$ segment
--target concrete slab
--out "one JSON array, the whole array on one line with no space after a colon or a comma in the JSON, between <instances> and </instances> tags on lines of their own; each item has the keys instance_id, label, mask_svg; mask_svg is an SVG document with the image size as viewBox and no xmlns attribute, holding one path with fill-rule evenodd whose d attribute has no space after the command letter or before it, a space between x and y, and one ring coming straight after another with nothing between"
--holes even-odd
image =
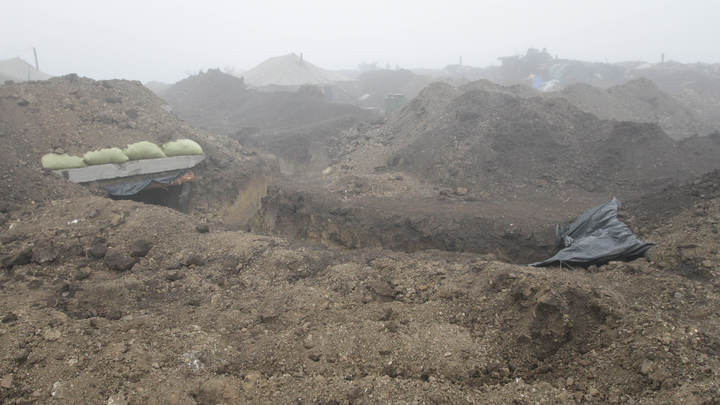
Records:
<instances>
[{"instance_id":1,"label":"concrete slab","mask_svg":"<svg viewBox=\"0 0 720 405\"><path fill-rule=\"evenodd\" d=\"M118 164L113 164L95 165L82 168L55 170L53 172L75 183L82 183L148 174L165 172L168 171L192 168L204 160L205 155L190 155L165 158L136 160Z\"/></svg>"}]
</instances>

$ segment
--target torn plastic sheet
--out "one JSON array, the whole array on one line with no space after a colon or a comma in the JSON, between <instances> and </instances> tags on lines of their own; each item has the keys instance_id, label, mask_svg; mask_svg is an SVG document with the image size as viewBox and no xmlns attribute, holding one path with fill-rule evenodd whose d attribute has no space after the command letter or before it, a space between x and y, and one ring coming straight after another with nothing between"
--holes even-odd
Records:
<instances>
[{"instance_id":1,"label":"torn plastic sheet","mask_svg":"<svg viewBox=\"0 0 720 405\"><path fill-rule=\"evenodd\" d=\"M584 212L565 228L558 226L556 231L557 243L559 251L553 256L543 261L529 265L538 267L562 264L570 265L585 266L593 264L603 264L613 260L631 260L642 256L654 244L642 241L633 234L629 227L617 218L617 211L621 204L615 197L609 202L595 207Z\"/></svg>"},{"instance_id":2,"label":"torn plastic sheet","mask_svg":"<svg viewBox=\"0 0 720 405\"><path fill-rule=\"evenodd\" d=\"M182 176L186 175L185 171L180 173L175 173L159 177L149 178L128 182L110 184L101 186L102 189L112 196L130 196L138 193L154 183L163 184L170 184Z\"/></svg>"}]
</instances>

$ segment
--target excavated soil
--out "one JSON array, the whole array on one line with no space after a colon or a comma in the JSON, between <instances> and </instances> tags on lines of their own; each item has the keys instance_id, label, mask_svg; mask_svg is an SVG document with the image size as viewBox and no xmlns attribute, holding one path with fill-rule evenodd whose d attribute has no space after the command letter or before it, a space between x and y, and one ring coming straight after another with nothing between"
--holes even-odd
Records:
<instances>
[{"instance_id":1,"label":"excavated soil","mask_svg":"<svg viewBox=\"0 0 720 405\"><path fill-rule=\"evenodd\" d=\"M330 163L326 146L330 137L342 131L355 126L364 121L369 121L379 118L376 113L353 105L328 102L329 95L323 95L321 87L311 86L300 87L297 91L260 91L247 88L243 80L216 70L209 70L178 82L165 91L163 95L176 113L192 125L237 139L245 145L273 153L287 163L283 168L286 172L302 171L310 167L320 171Z\"/></svg>"},{"instance_id":2,"label":"excavated soil","mask_svg":"<svg viewBox=\"0 0 720 405\"><path fill-rule=\"evenodd\" d=\"M336 176L351 174L362 176L382 172L402 172L436 185L467 188L471 194L482 191L505 194L509 188L525 185L544 190L578 188L589 192L650 190L674 181L690 179L718 167L717 157L720 153L717 137L693 137L680 142L672 140L657 124L604 120L582 111L564 99L546 99L517 95L514 88L493 89L480 83L457 89L448 85L436 83L427 88L403 110L383 124L367 130L345 131L336 144Z\"/></svg>"},{"instance_id":3,"label":"excavated soil","mask_svg":"<svg viewBox=\"0 0 720 405\"><path fill-rule=\"evenodd\" d=\"M584 111L592 113L603 119L612 119L622 121L649 122L658 124L668 135L675 139L682 139L696 135L706 135L719 129L714 122L704 122L702 118L685 106L678 100L662 91L649 79L642 78L630 81L621 85L614 86L605 90L585 84L576 84L569 86L557 93L548 93L546 97L563 97Z\"/></svg>"},{"instance_id":4,"label":"excavated soil","mask_svg":"<svg viewBox=\"0 0 720 405\"><path fill-rule=\"evenodd\" d=\"M208 158L195 169L199 181L194 183L194 193L190 203L192 210L218 212L235 202L239 194L253 179L267 177L277 172L277 164L274 160L245 149L235 141L195 129L169 112L167 104L138 82L122 80L98 81L71 75L40 82L0 86L0 155L0 200L8 204L31 203L88 194L87 189L65 182L40 167L40 157L53 151L81 156L87 151L114 146L122 148L127 144L145 140L160 144L174 139L189 138L200 142Z\"/></svg>"},{"instance_id":5,"label":"excavated soil","mask_svg":"<svg viewBox=\"0 0 720 405\"><path fill-rule=\"evenodd\" d=\"M209 70L204 73L189 77L175 84L164 92L163 96L178 115L196 127L205 128L214 132L227 135L234 134L244 129L254 129L265 131L285 130L351 117L361 120L375 118L371 112L352 105L333 103L326 100L320 87L306 86L295 92L266 92L246 88L243 79L223 73L218 70Z\"/></svg>"},{"instance_id":6,"label":"excavated soil","mask_svg":"<svg viewBox=\"0 0 720 405\"><path fill-rule=\"evenodd\" d=\"M720 179L717 171L684 186L668 186L647 174L629 178L628 183L597 181L597 189L586 190L568 180L586 178L584 174L557 172L557 179L539 178L530 171L544 169L540 160L499 170L515 179L473 182L415 169L410 160L386 164L400 150L389 135L394 128L424 129L428 123L403 116L389 126L370 125L372 132L346 131L329 146L336 160L321 180L295 179L272 183L262 208L255 206L275 174L275 162L230 140L194 130L162 109L162 102L135 82L99 82L69 77L0 88L2 162L4 194L0 206L0 403L213 404L252 403L350 404L423 403L557 404L602 403L629 404L718 404L720 359L720 254ZM88 146L106 146L149 139L158 142L167 136L196 138L208 153L207 165L198 170L201 188L189 215L161 206L105 198L96 191L70 186L37 168L40 155L58 148L77 154ZM657 187L657 193L630 201L621 214L642 238L657 243L646 259L580 268L533 268L505 262L542 254L549 224L574 215L617 190L632 196L634 183ZM662 151L672 140L654 137L657 126L637 126L595 120L603 129L624 130L626 145L640 145L616 162L629 173L626 157ZM273 222L304 241L233 230L256 208L261 209L247 227ZM659 165L650 174L700 170L715 140L705 137L693 166ZM502 94L490 96L490 104L532 106L545 100L511 101ZM442 109L454 99L435 98L414 105ZM576 156L562 168L581 167L582 154ZM529 125L543 128L541 115L533 113ZM126 121L128 106L137 107L137 117ZM586 117L574 107L561 106L575 116ZM448 154L450 165L467 154ZM442 126L456 118L440 113ZM479 94L466 96L484 106ZM380 155L382 142L392 152Z\"/></svg>"},{"instance_id":7,"label":"excavated soil","mask_svg":"<svg viewBox=\"0 0 720 405\"><path fill-rule=\"evenodd\" d=\"M172 403L205 404L253 402L286 403L710 403L717 400L720 343L717 250L720 207L716 198L697 200L691 210L680 211L643 236L658 243L649 259L582 269L553 268L537 269L497 262L492 256L431 251L409 254L376 249L336 250L263 236L198 227L195 219L167 208L94 197L81 197L8 212L2 238L3 270L0 280L2 323L0 327L0 397L6 403L64 403L81 397L84 403ZM704 271L698 278L675 260L692 260Z\"/></svg>"},{"instance_id":8,"label":"excavated soil","mask_svg":"<svg viewBox=\"0 0 720 405\"><path fill-rule=\"evenodd\" d=\"M248 224L250 231L278 235L295 239L316 241L326 246L354 249L371 247L410 252L431 249L488 254L505 261L522 264L538 261L552 251L555 243L554 224L567 222L587 207L609 199L611 195L599 193L563 193L553 197L522 189L515 190L515 194L503 197L497 195L478 198L450 189L429 189L421 184L406 185L406 180L378 176L368 180L358 177L342 178L341 182L330 184L315 181L310 182L297 178L274 182L261 202L261 208Z\"/></svg>"},{"instance_id":9,"label":"excavated soil","mask_svg":"<svg viewBox=\"0 0 720 405\"><path fill-rule=\"evenodd\" d=\"M601 120L562 99L536 97L531 89L520 86L504 87L482 80L457 89L445 84L432 84L404 110L382 122L364 124L330 137L329 151L333 164L312 180L306 174L273 183L256 217L249 224L252 231L300 239L312 239L328 246L349 248L378 247L409 252L430 249L492 254L505 261L521 264L540 260L554 247L554 224L569 222L583 210L618 196L623 202L695 177L719 166L720 140L716 135L694 136L678 142L670 138L657 124L607 120ZM641 81L622 90L631 93L648 83ZM277 147L294 150L292 142ZM611 94L623 92L616 88Z\"/></svg>"}]
</instances>

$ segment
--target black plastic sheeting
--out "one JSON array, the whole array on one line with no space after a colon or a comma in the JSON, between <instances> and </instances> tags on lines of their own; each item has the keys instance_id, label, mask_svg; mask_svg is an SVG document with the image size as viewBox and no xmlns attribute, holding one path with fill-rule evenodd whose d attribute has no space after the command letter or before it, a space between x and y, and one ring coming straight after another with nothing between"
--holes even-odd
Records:
<instances>
[{"instance_id":1,"label":"black plastic sheeting","mask_svg":"<svg viewBox=\"0 0 720 405\"><path fill-rule=\"evenodd\" d=\"M537 267L554 265L587 266L594 264L603 264L613 260L632 260L642 256L654 244L642 241L633 234L629 227L617 218L617 211L621 204L615 197L609 202L595 207L582 213L577 219L564 228L559 225L556 228L557 243L559 251L553 256L543 261L531 264Z\"/></svg>"},{"instance_id":2,"label":"black plastic sheeting","mask_svg":"<svg viewBox=\"0 0 720 405\"><path fill-rule=\"evenodd\" d=\"M152 183L168 184L184 174L185 173L176 173L160 177L150 178L131 182L119 183L101 186L102 189L112 196L127 196L134 195L142 191Z\"/></svg>"}]
</instances>

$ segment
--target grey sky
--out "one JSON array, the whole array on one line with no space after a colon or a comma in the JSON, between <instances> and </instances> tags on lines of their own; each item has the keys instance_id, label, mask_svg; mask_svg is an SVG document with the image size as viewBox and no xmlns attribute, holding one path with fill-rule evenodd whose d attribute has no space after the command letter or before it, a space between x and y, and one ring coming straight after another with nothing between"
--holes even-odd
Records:
<instances>
[{"instance_id":1,"label":"grey sky","mask_svg":"<svg viewBox=\"0 0 720 405\"><path fill-rule=\"evenodd\" d=\"M351 68L362 62L379 61L393 66L438 68L456 62L461 54L465 64L479 66L496 63L496 57L520 53L529 47L547 48L551 53L570 58L599 61L646 60L656 61L662 51L670 59L686 62L720 62L720 23L720 2L716 0L605 0L601 1L567 0L410 1L406 0L310 0L302 1L274 0L252 1L113 0L11 0L0 6L0 59L19 56L32 61L32 45L39 49L41 69L51 74L76 73L98 79L117 78L174 82L191 72L210 67L234 66L239 69L248 69L269 57L301 51L309 61L326 68Z\"/></svg>"}]
</instances>

